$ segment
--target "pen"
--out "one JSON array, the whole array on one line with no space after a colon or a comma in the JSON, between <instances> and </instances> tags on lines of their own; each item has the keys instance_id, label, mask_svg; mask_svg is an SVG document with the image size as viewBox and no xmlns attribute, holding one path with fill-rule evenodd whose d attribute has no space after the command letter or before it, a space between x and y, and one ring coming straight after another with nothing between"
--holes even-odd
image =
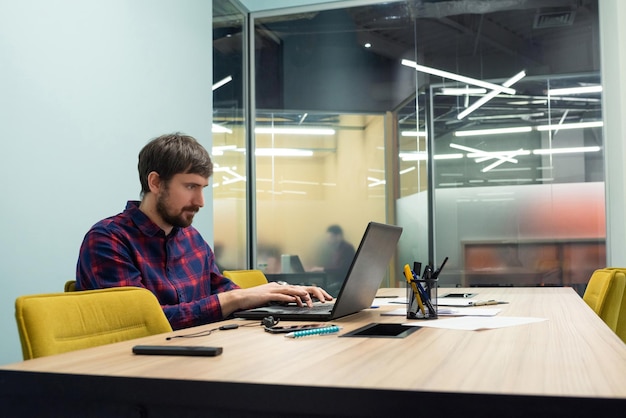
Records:
<instances>
[{"instance_id":1,"label":"pen","mask_svg":"<svg viewBox=\"0 0 626 418\"><path fill-rule=\"evenodd\" d=\"M292 338L297 338L306 336L327 334L339 332L341 327L332 325L334 326L328 326L320 328L308 329L297 331L292 332L285 334L285 337Z\"/></svg>"},{"instance_id":2,"label":"pen","mask_svg":"<svg viewBox=\"0 0 626 418\"><path fill-rule=\"evenodd\" d=\"M435 279L437 279L440 273L448 260L448 257L445 257L445 258L440 266L434 273L432 278Z\"/></svg>"},{"instance_id":3,"label":"pen","mask_svg":"<svg viewBox=\"0 0 626 418\"><path fill-rule=\"evenodd\" d=\"M407 281L411 286L417 302L419 307L425 317L426 313L426 312L420 296L420 293L413 278L413 273L410 268L408 264L405 264L404 269L404 274Z\"/></svg>"},{"instance_id":4,"label":"pen","mask_svg":"<svg viewBox=\"0 0 626 418\"><path fill-rule=\"evenodd\" d=\"M414 276L415 274L418 278L420 276L421 272L421 263L419 262L414 262L413 270Z\"/></svg>"},{"instance_id":5,"label":"pen","mask_svg":"<svg viewBox=\"0 0 626 418\"><path fill-rule=\"evenodd\" d=\"M508 302L493 300L487 300L485 301L478 301L474 303L473 302L473 306L477 306L490 305L504 304L508 303Z\"/></svg>"}]
</instances>

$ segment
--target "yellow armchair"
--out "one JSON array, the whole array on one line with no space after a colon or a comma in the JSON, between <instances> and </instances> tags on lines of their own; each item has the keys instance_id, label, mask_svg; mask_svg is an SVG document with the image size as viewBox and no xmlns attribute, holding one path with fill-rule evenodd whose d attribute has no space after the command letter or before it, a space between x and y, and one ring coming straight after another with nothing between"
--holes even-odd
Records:
<instances>
[{"instance_id":1,"label":"yellow armchair","mask_svg":"<svg viewBox=\"0 0 626 418\"><path fill-rule=\"evenodd\" d=\"M612 268L606 268L595 270L588 283L583 296L584 301L594 310L611 329L619 335L622 340L626 342L626 309L625 293L626 287L626 269Z\"/></svg>"},{"instance_id":2,"label":"yellow armchair","mask_svg":"<svg viewBox=\"0 0 626 418\"><path fill-rule=\"evenodd\" d=\"M67 292L71 292L76 291L76 281L74 280L69 280L68 282L67 280L64 286L64 291Z\"/></svg>"},{"instance_id":3,"label":"yellow armchair","mask_svg":"<svg viewBox=\"0 0 626 418\"><path fill-rule=\"evenodd\" d=\"M138 338L173 331L157 299L149 290L135 287L119 287L96 290L30 295L18 297L15 302L16 318L24 360Z\"/></svg>"},{"instance_id":4,"label":"yellow armchair","mask_svg":"<svg viewBox=\"0 0 626 418\"><path fill-rule=\"evenodd\" d=\"M267 278L261 270L226 270L222 272L224 276L228 278L240 287L243 288L247 288L256 286L268 283Z\"/></svg>"}]
</instances>

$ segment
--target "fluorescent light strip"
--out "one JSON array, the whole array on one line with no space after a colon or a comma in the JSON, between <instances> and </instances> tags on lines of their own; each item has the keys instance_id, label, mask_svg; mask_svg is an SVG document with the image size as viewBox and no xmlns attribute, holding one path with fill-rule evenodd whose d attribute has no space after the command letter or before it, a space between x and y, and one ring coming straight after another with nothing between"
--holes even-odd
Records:
<instances>
[{"instance_id":1,"label":"fluorescent light strip","mask_svg":"<svg viewBox=\"0 0 626 418\"><path fill-rule=\"evenodd\" d=\"M461 131L454 132L454 136L459 137L486 135L529 132L533 130L542 131L556 130L579 129L600 127L604 126L602 121L594 121L592 122L585 122L565 124L555 125L542 125L534 127L528 126L520 127L500 128L479 130Z\"/></svg>"},{"instance_id":2,"label":"fluorescent light strip","mask_svg":"<svg viewBox=\"0 0 626 418\"><path fill-rule=\"evenodd\" d=\"M533 151L533 154L538 155L546 155L570 153L575 153L598 152L601 148L598 146L592 146L590 147L579 147L563 148L541 149L537 149Z\"/></svg>"},{"instance_id":3,"label":"fluorescent light strip","mask_svg":"<svg viewBox=\"0 0 626 418\"><path fill-rule=\"evenodd\" d=\"M594 86L575 87L571 88L566 88L552 89L548 90L548 95L568 95L577 94L594 93L598 93L603 91L602 85L592 85Z\"/></svg>"},{"instance_id":4,"label":"fluorescent light strip","mask_svg":"<svg viewBox=\"0 0 626 418\"><path fill-rule=\"evenodd\" d=\"M493 129L474 130L466 131L458 131L454 133L454 136L459 137L473 136L484 135L505 134L510 133L517 133L532 132L532 126L525 126L523 127L497 128Z\"/></svg>"},{"instance_id":5,"label":"fluorescent light strip","mask_svg":"<svg viewBox=\"0 0 626 418\"><path fill-rule=\"evenodd\" d=\"M592 122L584 122L564 124L550 125L545 125L537 126L535 130L539 131L559 130L576 129L591 128L604 126L602 121L594 121Z\"/></svg>"},{"instance_id":6,"label":"fluorescent light strip","mask_svg":"<svg viewBox=\"0 0 626 418\"><path fill-rule=\"evenodd\" d=\"M464 88L442 88L440 92L441 96L442 95L461 96L471 94L485 94L488 90L484 88L470 88L467 86Z\"/></svg>"},{"instance_id":7,"label":"fluorescent light strip","mask_svg":"<svg viewBox=\"0 0 626 418\"><path fill-rule=\"evenodd\" d=\"M426 161L428 157L426 152L417 152L415 153L400 153L399 156L400 159L405 162L416 161ZM464 157L464 155L460 153L451 153L449 154L439 154L434 156L434 159L437 160L460 159Z\"/></svg>"},{"instance_id":8,"label":"fluorescent light strip","mask_svg":"<svg viewBox=\"0 0 626 418\"><path fill-rule=\"evenodd\" d=\"M515 89L504 87L503 86L479 80L449 72L428 67L418 64L414 61L403 59L400 64L414 68L415 70L433 75L451 79L457 81L482 87L499 92L503 92L511 95L515 94Z\"/></svg>"},{"instance_id":9,"label":"fluorescent light strip","mask_svg":"<svg viewBox=\"0 0 626 418\"><path fill-rule=\"evenodd\" d=\"M212 152L211 152L213 156L220 156L224 154L224 151L235 151L237 150L235 145L229 145L225 146L218 146L212 147Z\"/></svg>"},{"instance_id":10,"label":"fluorescent light strip","mask_svg":"<svg viewBox=\"0 0 626 418\"><path fill-rule=\"evenodd\" d=\"M309 157L313 155L313 151L309 150L298 149L280 148L258 148L254 151L256 156L263 156L286 157Z\"/></svg>"},{"instance_id":11,"label":"fluorescent light strip","mask_svg":"<svg viewBox=\"0 0 626 418\"><path fill-rule=\"evenodd\" d=\"M489 93L478 100L471 106L466 109L462 112L457 115L457 119L460 120L462 119L486 103L492 99L500 93L494 90ZM524 70L517 74L504 82L501 86L509 87L527 75Z\"/></svg>"},{"instance_id":12,"label":"fluorescent light strip","mask_svg":"<svg viewBox=\"0 0 626 418\"><path fill-rule=\"evenodd\" d=\"M401 134L401 136L406 137L426 137L427 135L428 134L424 131L402 131Z\"/></svg>"},{"instance_id":13,"label":"fluorescent light strip","mask_svg":"<svg viewBox=\"0 0 626 418\"><path fill-rule=\"evenodd\" d=\"M232 76L228 75L230 76L228 76L214 84L213 83L212 90L213 91L214 91L231 81L232 81Z\"/></svg>"},{"instance_id":14,"label":"fluorescent light strip","mask_svg":"<svg viewBox=\"0 0 626 418\"><path fill-rule=\"evenodd\" d=\"M212 133L225 133L232 134L232 130L223 126L215 124L212 124Z\"/></svg>"},{"instance_id":15,"label":"fluorescent light strip","mask_svg":"<svg viewBox=\"0 0 626 418\"><path fill-rule=\"evenodd\" d=\"M478 120L488 120L511 119L524 119L534 117L541 117L546 114L543 112L537 112L533 113L529 113L509 114L496 115L480 116L473 116L466 118L471 121Z\"/></svg>"},{"instance_id":16,"label":"fluorescent light strip","mask_svg":"<svg viewBox=\"0 0 626 418\"><path fill-rule=\"evenodd\" d=\"M291 127L293 128L285 127L255 127L255 133L260 134L279 134L302 135L335 135L335 129L325 128L311 128Z\"/></svg>"}]
</instances>

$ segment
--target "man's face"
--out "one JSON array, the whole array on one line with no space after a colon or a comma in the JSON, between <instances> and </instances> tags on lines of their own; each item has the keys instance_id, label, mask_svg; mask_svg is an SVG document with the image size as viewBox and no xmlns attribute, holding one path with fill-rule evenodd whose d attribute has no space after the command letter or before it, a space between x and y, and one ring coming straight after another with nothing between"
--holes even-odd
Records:
<instances>
[{"instance_id":1,"label":"man's face","mask_svg":"<svg viewBox=\"0 0 626 418\"><path fill-rule=\"evenodd\" d=\"M198 174L176 174L168 183L162 181L159 193L157 197L156 208L158 214L167 224L178 227L188 227L192 223L194 216L204 204L203 190L208 184L208 179Z\"/></svg>"}]
</instances>

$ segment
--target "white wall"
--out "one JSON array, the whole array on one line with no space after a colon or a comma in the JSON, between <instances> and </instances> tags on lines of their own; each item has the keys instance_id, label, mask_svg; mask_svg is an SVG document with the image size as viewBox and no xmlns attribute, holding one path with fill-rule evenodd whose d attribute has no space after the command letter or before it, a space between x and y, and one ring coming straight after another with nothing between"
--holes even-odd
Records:
<instances>
[{"instance_id":1,"label":"white wall","mask_svg":"<svg viewBox=\"0 0 626 418\"><path fill-rule=\"evenodd\" d=\"M123 210L127 199L138 199L140 188L136 168L138 152L149 139L164 133L180 131L193 135L210 149L212 62L211 2L203 0L19 0L0 0L0 170L2 202L0 206L0 336L0 365L21 360L21 351L14 318L15 297L24 294L62 291L65 281L74 278L79 246L86 231L94 222ZM212 210L205 207L194 224L211 240Z\"/></svg>"}]
</instances>

